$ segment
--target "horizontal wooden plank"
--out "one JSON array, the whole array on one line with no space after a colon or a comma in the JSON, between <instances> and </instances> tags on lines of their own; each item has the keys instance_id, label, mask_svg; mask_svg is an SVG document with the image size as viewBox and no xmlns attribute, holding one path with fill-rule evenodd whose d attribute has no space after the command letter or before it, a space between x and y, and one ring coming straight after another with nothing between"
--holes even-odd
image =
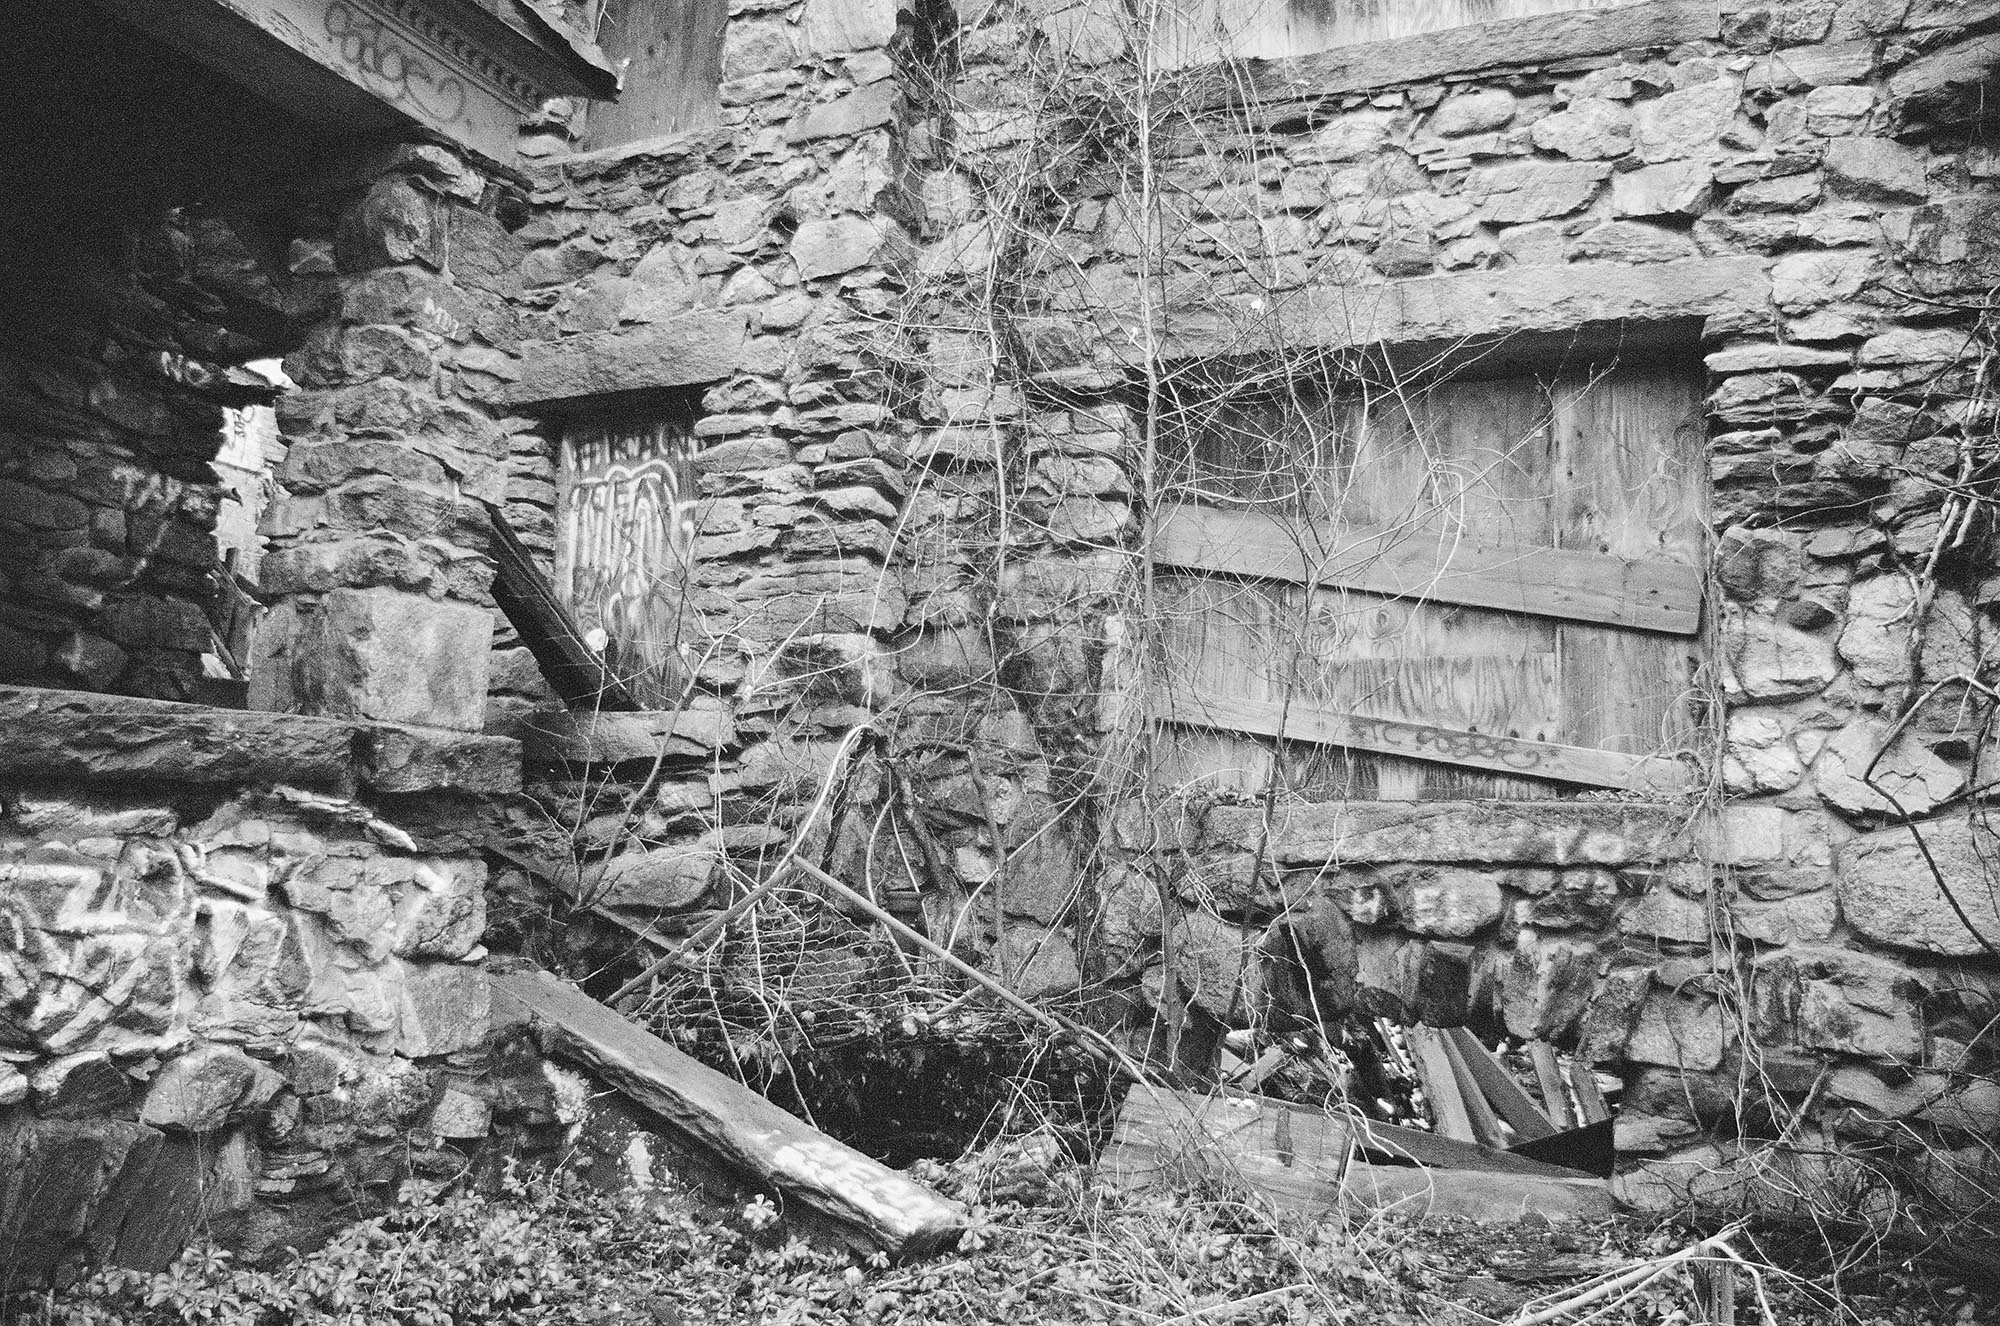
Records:
<instances>
[{"instance_id":1,"label":"horizontal wooden plank","mask_svg":"<svg viewBox=\"0 0 2000 1326\"><path fill-rule=\"evenodd\" d=\"M1165 697L1169 721L1209 729L1316 743L1598 787L1665 794L1677 790L1685 784L1686 772L1679 761L1517 739L1403 721L1316 710L1304 704L1245 700L1213 695L1194 696L1168 692Z\"/></svg>"},{"instance_id":2,"label":"horizontal wooden plank","mask_svg":"<svg viewBox=\"0 0 2000 1326\"><path fill-rule=\"evenodd\" d=\"M1165 511L1155 528L1150 546L1155 561L1171 566L1457 604L1682 635L1697 633L1704 586L1696 566L1563 549L1526 547L1427 531L1321 531L1259 512L1184 505Z\"/></svg>"},{"instance_id":3,"label":"horizontal wooden plank","mask_svg":"<svg viewBox=\"0 0 2000 1326\"><path fill-rule=\"evenodd\" d=\"M1717 0L1653 0L1620 8L1586 10L1471 24L1430 33L1352 45L1320 53L1283 59L1258 59L1206 67L1176 82L1173 94L1177 105L1204 108L1301 100L1439 78L1507 65L1555 62L1637 48L1664 47L1715 37L1721 32Z\"/></svg>"},{"instance_id":4,"label":"horizontal wooden plank","mask_svg":"<svg viewBox=\"0 0 2000 1326\"><path fill-rule=\"evenodd\" d=\"M822 1214L861 1230L892 1256L917 1255L950 1245L969 1224L964 1207L820 1132L749 1089L688 1056L546 972L514 971L493 976L496 1021L529 1020L541 1026L552 1054L583 1066L705 1149Z\"/></svg>"}]
</instances>

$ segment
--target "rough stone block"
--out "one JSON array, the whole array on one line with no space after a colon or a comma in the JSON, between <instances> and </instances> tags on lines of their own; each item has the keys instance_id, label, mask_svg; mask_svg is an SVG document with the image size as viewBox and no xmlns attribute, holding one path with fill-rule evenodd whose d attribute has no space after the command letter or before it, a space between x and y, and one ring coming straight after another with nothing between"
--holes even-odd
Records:
<instances>
[{"instance_id":1,"label":"rough stone block","mask_svg":"<svg viewBox=\"0 0 2000 1326\"><path fill-rule=\"evenodd\" d=\"M1719 1067L1730 1039L1721 1006L1711 997L1655 989L1643 1000L1631 1035L1625 1047L1625 1056L1634 1062L1659 1065L1694 1072L1709 1072Z\"/></svg>"},{"instance_id":2,"label":"rough stone block","mask_svg":"<svg viewBox=\"0 0 2000 1326\"><path fill-rule=\"evenodd\" d=\"M1674 859L1686 850L1684 816L1674 808L1598 802L1565 802L1542 807L1526 804L1463 802L1353 802L1280 806L1270 825L1269 856L1280 866L1311 866L1337 861L1346 864L1433 862L1491 865L1621 865ZM1256 849L1264 840L1266 825L1262 808L1217 806L1204 816L1201 839L1208 844Z\"/></svg>"},{"instance_id":3,"label":"rough stone block","mask_svg":"<svg viewBox=\"0 0 2000 1326\"><path fill-rule=\"evenodd\" d=\"M1419 867L1395 870L1393 887L1395 923L1402 929L1421 935L1445 938L1461 938L1476 934L1499 919L1503 910L1502 895L1492 872L1441 867Z\"/></svg>"},{"instance_id":4,"label":"rough stone block","mask_svg":"<svg viewBox=\"0 0 2000 1326\"><path fill-rule=\"evenodd\" d=\"M894 81L886 81L866 86L830 102L815 107L795 121L787 130L788 143L802 144L828 138L852 136L890 124L895 118L901 92Z\"/></svg>"},{"instance_id":5,"label":"rough stone block","mask_svg":"<svg viewBox=\"0 0 2000 1326\"><path fill-rule=\"evenodd\" d=\"M1926 173L1930 158L1929 153L1888 139L1872 137L1835 138L1826 145L1825 172L1839 194L1871 202L1902 203L1923 201L1928 195Z\"/></svg>"},{"instance_id":6,"label":"rough stone block","mask_svg":"<svg viewBox=\"0 0 2000 1326\"><path fill-rule=\"evenodd\" d=\"M585 886L585 895L603 905L660 910L681 910L699 901L709 890L721 861L720 853L711 848L676 845L621 853L611 858Z\"/></svg>"},{"instance_id":7,"label":"rough stone block","mask_svg":"<svg viewBox=\"0 0 2000 1326\"><path fill-rule=\"evenodd\" d=\"M1612 179L1612 210L1615 217L1695 216L1707 210L1714 197L1712 168L1705 162L1676 162L1645 167L1616 175Z\"/></svg>"},{"instance_id":8,"label":"rough stone block","mask_svg":"<svg viewBox=\"0 0 2000 1326\"><path fill-rule=\"evenodd\" d=\"M503 394L504 403L517 407L633 391L702 384L726 379L735 370L745 343L747 316L742 309L701 310L636 329L630 328L584 334L555 341L534 341L523 345L522 379Z\"/></svg>"},{"instance_id":9,"label":"rough stone block","mask_svg":"<svg viewBox=\"0 0 2000 1326\"><path fill-rule=\"evenodd\" d=\"M2000 945L2000 905L1987 882L1990 862L2000 858L2000 840L1989 830L1956 815L1918 826L1943 878L1942 884L1927 866L1908 828L1887 828L1856 838L1838 852L1836 880L1842 914L1855 931L1871 941L1896 949L1956 957L1976 956Z\"/></svg>"},{"instance_id":10,"label":"rough stone block","mask_svg":"<svg viewBox=\"0 0 2000 1326\"><path fill-rule=\"evenodd\" d=\"M803 29L808 49L816 55L834 55L887 46L895 34L899 7L897 0L806 0L803 16Z\"/></svg>"},{"instance_id":11,"label":"rough stone block","mask_svg":"<svg viewBox=\"0 0 2000 1326\"><path fill-rule=\"evenodd\" d=\"M478 966L460 963L427 962L406 964L396 988L398 1010L396 1050L413 1058L441 1056L468 1049L480 1043L489 1031L491 994L487 973Z\"/></svg>"},{"instance_id":12,"label":"rough stone block","mask_svg":"<svg viewBox=\"0 0 2000 1326\"><path fill-rule=\"evenodd\" d=\"M202 1134L213 1132L266 1102L283 1082L276 1073L232 1046L203 1045L171 1060L153 1078L140 1112L141 1123L171 1131Z\"/></svg>"},{"instance_id":13,"label":"rough stone block","mask_svg":"<svg viewBox=\"0 0 2000 1326\"><path fill-rule=\"evenodd\" d=\"M329 593L315 611L299 613L294 635L273 641L267 659L284 670L260 695L267 700L290 701L282 707L313 715L385 721L477 732L483 726L492 619L486 610L468 605L437 601L388 589L340 589Z\"/></svg>"}]
</instances>

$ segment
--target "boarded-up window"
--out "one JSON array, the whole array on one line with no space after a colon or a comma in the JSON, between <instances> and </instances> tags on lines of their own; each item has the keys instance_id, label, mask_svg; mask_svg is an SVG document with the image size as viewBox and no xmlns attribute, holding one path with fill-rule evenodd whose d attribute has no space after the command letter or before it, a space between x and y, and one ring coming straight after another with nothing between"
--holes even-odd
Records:
<instances>
[{"instance_id":1,"label":"boarded-up window","mask_svg":"<svg viewBox=\"0 0 2000 1326\"><path fill-rule=\"evenodd\" d=\"M643 706L666 709L677 703L686 675L683 626L688 614L690 560L695 531L692 408L679 402L618 417L576 422L565 427L560 445L555 587L612 673Z\"/></svg>"},{"instance_id":2,"label":"boarded-up window","mask_svg":"<svg viewBox=\"0 0 2000 1326\"><path fill-rule=\"evenodd\" d=\"M1665 363L1368 388L1319 384L1182 391L1163 430L1162 509L1152 542L1163 625L1162 696L1176 721L1162 773L1174 782L1260 792L1272 780L1311 798L1555 797L1589 788L1662 791L1683 777L1676 756L1692 749L1705 496L1699 364Z\"/></svg>"},{"instance_id":3,"label":"boarded-up window","mask_svg":"<svg viewBox=\"0 0 2000 1326\"><path fill-rule=\"evenodd\" d=\"M1576 10L1619 7L1639 0L1194 0L1163 10L1154 44L1166 68L1183 68L1227 59L1278 58L1310 54L1350 45L1422 35L1460 26Z\"/></svg>"}]
</instances>

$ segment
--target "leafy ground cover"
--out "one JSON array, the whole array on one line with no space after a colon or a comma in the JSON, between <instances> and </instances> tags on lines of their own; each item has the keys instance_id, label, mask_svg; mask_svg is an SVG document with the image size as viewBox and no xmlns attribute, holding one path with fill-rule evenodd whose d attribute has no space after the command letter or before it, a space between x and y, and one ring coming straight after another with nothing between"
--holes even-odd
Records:
<instances>
[{"instance_id":1,"label":"leafy ground cover","mask_svg":"<svg viewBox=\"0 0 2000 1326\"><path fill-rule=\"evenodd\" d=\"M1702 1238L1700 1230L1622 1222L1580 1227L1531 1222L1501 1229L1386 1219L1308 1222L1274 1217L1226 1194L1186 1191L1131 1198L1100 1188L1051 1149L1037 1165L918 1165L921 1176L974 1199L979 1222L956 1251L903 1267L801 1236L767 1198L720 1205L687 1188L607 1194L567 1169L526 1182L511 1176L491 1195L412 1181L389 1213L349 1228L320 1250L260 1266L240 1265L220 1251L196 1248L159 1276L105 1271L64 1291L0 1303L0 1318L41 1326L162 1326L177 1322L230 1326L461 1326L466 1323L632 1323L637 1326L949 1323L1025 1326L1107 1322L1144 1326L1281 1322L1399 1326L1525 1321L1594 1282L1644 1268ZM2000 1305L1931 1270L1883 1254L1829 1276L1823 1248L1794 1239L1778 1258L1754 1230L1731 1241L1757 1269L1738 1268L1738 1322L1792 1326L1919 1326L2000 1321ZM1598 1297L1553 1320L1684 1326L1701 1321L1684 1264L1626 1292Z\"/></svg>"}]
</instances>

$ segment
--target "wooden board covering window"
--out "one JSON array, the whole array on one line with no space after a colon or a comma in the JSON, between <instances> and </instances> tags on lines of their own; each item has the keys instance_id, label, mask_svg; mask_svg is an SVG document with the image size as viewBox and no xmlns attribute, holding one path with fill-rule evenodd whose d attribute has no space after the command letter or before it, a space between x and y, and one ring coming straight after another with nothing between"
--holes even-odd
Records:
<instances>
[{"instance_id":1,"label":"wooden board covering window","mask_svg":"<svg viewBox=\"0 0 2000 1326\"><path fill-rule=\"evenodd\" d=\"M694 530L692 410L665 406L624 417L575 422L565 428L560 445L555 588L610 671L644 709L672 708L678 702L686 674L681 650Z\"/></svg>"},{"instance_id":2,"label":"wooden board covering window","mask_svg":"<svg viewBox=\"0 0 2000 1326\"><path fill-rule=\"evenodd\" d=\"M1303 550L1350 547L1357 529L1390 550L1430 550L1439 573L1397 596L1354 588L1370 569L1354 559L1325 578L1214 573L1240 552L1211 548L1212 559L1169 551L1157 577L1164 709L1187 722L1162 743L1168 780L1257 793L1273 779L1309 798L1431 799L1563 796L1593 785L1660 791L1675 754L1693 746L1692 693L1705 489L1699 367L1679 362L1436 382L1424 387L1185 391L1163 432L1163 526L1172 526L1178 502L1197 523L1210 511L1254 513L1261 529L1291 528ZM1493 549L1557 550L1632 587L1666 586L1648 602L1591 606L1578 620L1563 603L1582 572L1551 571L1529 555L1491 557ZM1338 744L1357 719L1396 721L1513 742L1397 740L1367 752ZM1523 600L1455 582L1454 548L1484 548L1489 580L1516 562L1543 586ZM1439 600L1446 592L1517 606L1541 593L1547 604L1525 613ZM1641 769L1648 781L1625 783L1627 768ZM1381 752L1414 749L1426 759Z\"/></svg>"}]
</instances>

